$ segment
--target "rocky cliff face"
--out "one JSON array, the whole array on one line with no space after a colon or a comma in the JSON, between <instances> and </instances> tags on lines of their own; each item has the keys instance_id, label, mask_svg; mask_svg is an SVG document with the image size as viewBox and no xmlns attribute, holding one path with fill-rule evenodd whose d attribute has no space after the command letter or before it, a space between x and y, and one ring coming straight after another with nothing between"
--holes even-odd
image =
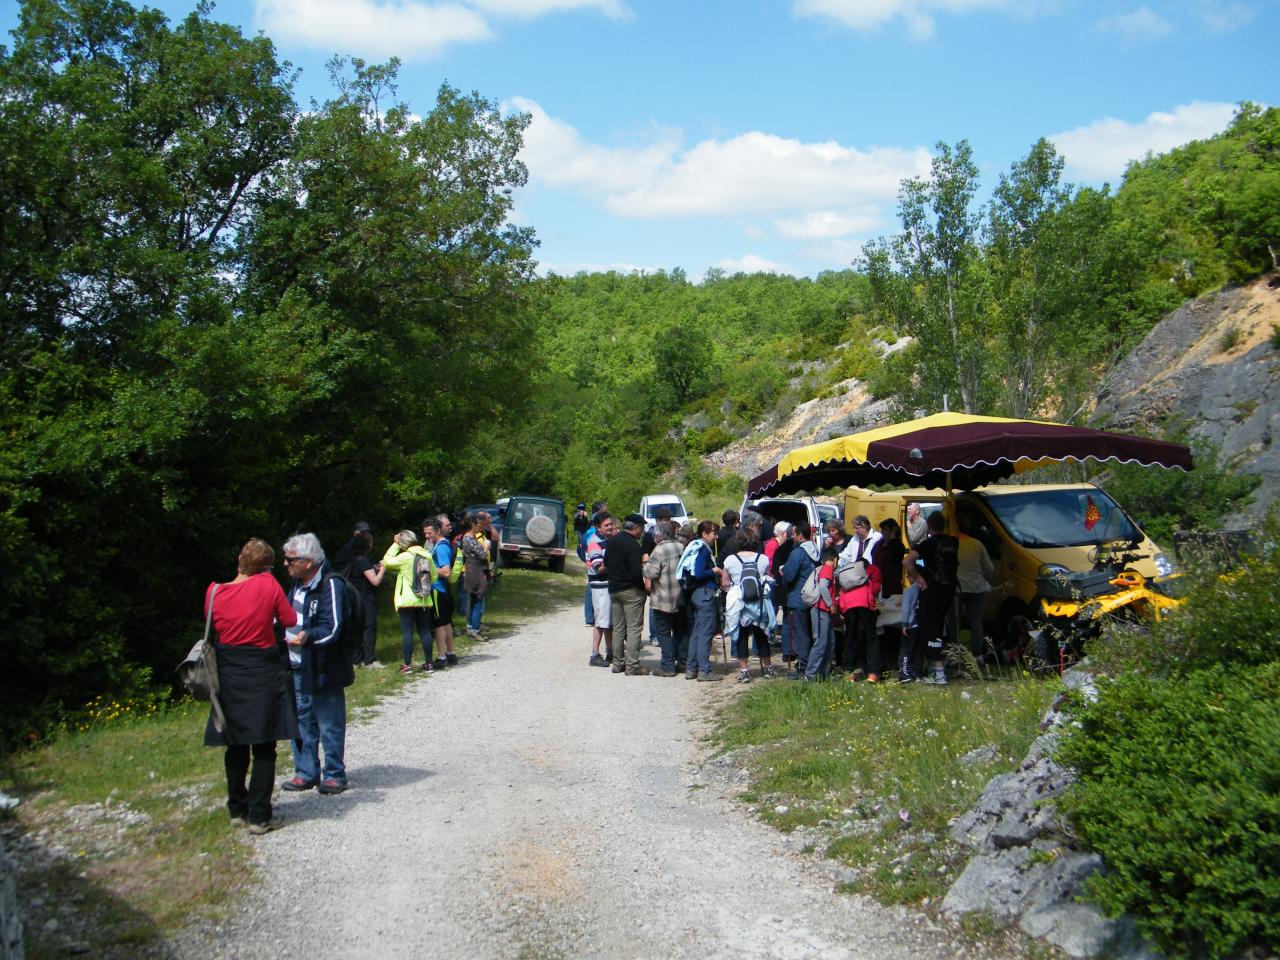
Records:
<instances>
[{"instance_id":1,"label":"rocky cliff face","mask_svg":"<svg viewBox=\"0 0 1280 960\"><path fill-rule=\"evenodd\" d=\"M1225 290L1187 303L1160 322L1147 337L1103 379L1092 421L1093 425L1124 431L1156 428L1171 417L1187 420L1193 437L1208 439L1219 447L1224 462L1233 469L1258 475L1263 479L1242 519L1258 518L1280 495L1280 352L1273 343L1280 320L1280 274L1273 273L1245 286Z\"/></svg>"},{"instance_id":2,"label":"rocky cliff face","mask_svg":"<svg viewBox=\"0 0 1280 960\"><path fill-rule=\"evenodd\" d=\"M1280 274L1273 273L1245 286L1225 290L1187 303L1160 322L1148 336L1103 378L1091 425L1122 431L1157 431L1171 418L1184 418L1190 425L1192 437L1208 439L1218 447L1228 467L1258 475L1263 479L1244 515L1231 520L1247 522L1261 516L1280 496L1280 352L1272 342L1280 319ZM858 380L838 383L836 396L800 403L783 422L760 424L754 433L705 458L709 466L749 478L775 464L789 449L888 423L887 403L872 397ZM877 345L884 354L907 344L906 338L893 346Z\"/></svg>"}]
</instances>

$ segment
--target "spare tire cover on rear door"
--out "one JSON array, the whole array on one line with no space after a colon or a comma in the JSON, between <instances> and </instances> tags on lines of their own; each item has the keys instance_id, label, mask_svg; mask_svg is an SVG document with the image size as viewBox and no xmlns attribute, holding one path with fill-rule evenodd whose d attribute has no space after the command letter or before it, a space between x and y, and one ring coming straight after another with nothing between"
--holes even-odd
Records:
<instances>
[{"instance_id":1,"label":"spare tire cover on rear door","mask_svg":"<svg viewBox=\"0 0 1280 960\"><path fill-rule=\"evenodd\" d=\"M545 546L551 543L555 536L556 528L555 522L549 516L537 515L528 520L525 527L525 534L530 543L537 546Z\"/></svg>"}]
</instances>

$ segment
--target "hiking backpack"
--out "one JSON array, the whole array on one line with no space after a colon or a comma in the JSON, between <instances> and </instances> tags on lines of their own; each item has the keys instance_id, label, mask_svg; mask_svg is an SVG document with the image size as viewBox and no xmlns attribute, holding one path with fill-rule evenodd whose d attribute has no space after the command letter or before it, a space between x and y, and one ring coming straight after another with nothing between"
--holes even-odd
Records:
<instances>
[{"instance_id":1,"label":"hiking backpack","mask_svg":"<svg viewBox=\"0 0 1280 960\"><path fill-rule=\"evenodd\" d=\"M432 599L434 583L437 577L435 563L430 555L414 554L411 588L415 596L428 599Z\"/></svg>"},{"instance_id":2,"label":"hiking backpack","mask_svg":"<svg viewBox=\"0 0 1280 960\"><path fill-rule=\"evenodd\" d=\"M759 554L754 554L749 563L739 555L739 560L742 565L742 571L740 579L740 586L743 600L747 603L757 603L763 596L764 591L758 567Z\"/></svg>"},{"instance_id":3,"label":"hiking backpack","mask_svg":"<svg viewBox=\"0 0 1280 960\"><path fill-rule=\"evenodd\" d=\"M836 570L836 577L841 590L851 590L865 585L869 578L866 560L857 559L840 563Z\"/></svg>"},{"instance_id":4,"label":"hiking backpack","mask_svg":"<svg viewBox=\"0 0 1280 960\"><path fill-rule=\"evenodd\" d=\"M820 567L814 567L802 585L801 598L806 608L816 607L821 598L819 578Z\"/></svg>"},{"instance_id":5,"label":"hiking backpack","mask_svg":"<svg viewBox=\"0 0 1280 960\"><path fill-rule=\"evenodd\" d=\"M375 614L362 592L352 583L348 573L331 571L328 576L343 583L342 595L343 609L339 612L342 634L337 641L346 663L350 664L359 658L366 625Z\"/></svg>"}]
</instances>

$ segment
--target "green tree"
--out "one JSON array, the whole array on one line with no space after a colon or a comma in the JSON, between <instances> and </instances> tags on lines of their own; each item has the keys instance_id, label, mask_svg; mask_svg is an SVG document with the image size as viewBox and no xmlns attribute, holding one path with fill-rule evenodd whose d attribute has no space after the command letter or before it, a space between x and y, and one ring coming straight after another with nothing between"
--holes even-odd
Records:
<instances>
[{"instance_id":1,"label":"green tree","mask_svg":"<svg viewBox=\"0 0 1280 960\"><path fill-rule=\"evenodd\" d=\"M895 327L915 337L913 352L919 392L931 407L938 407L947 395L958 395L963 412L977 413L989 403L989 372L984 334L987 282L979 244L979 215L973 207L979 177L969 143L961 139L954 147L939 141L929 177L903 180L899 194L899 215L904 231L888 241L874 242L864 247L862 265L867 271L878 313L890 317Z\"/></svg>"}]
</instances>

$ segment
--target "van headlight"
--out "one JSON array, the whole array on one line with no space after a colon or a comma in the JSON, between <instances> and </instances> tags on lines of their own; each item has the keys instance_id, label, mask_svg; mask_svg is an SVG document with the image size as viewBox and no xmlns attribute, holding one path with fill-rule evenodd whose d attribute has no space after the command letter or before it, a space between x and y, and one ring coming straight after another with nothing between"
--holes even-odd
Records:
<instances>
[{"instance_id":1,"label":"van headlight","mask_svg":"<svg viewBox=\"0 0 1280 960\"><path fill-rule=\"evenodd\" d=\"M1055 577L1067 575L1071 572L1067 567L1061 564L1053 563L1048 563L1040 565L1037 576L1042 577Z\"/></svg>"},{"instance_id":2,"label":"van headlight","mask_svg":"<svg viewBox=\"0 0 1280 960\"><path fill-rule=\"evenodd\" d=\"M1175 572L1176 568L1175 564L1163 553L1156 553L1153 560L1158 576L1165 577L1170 576Z\"/></svg>"}]
</instances>

